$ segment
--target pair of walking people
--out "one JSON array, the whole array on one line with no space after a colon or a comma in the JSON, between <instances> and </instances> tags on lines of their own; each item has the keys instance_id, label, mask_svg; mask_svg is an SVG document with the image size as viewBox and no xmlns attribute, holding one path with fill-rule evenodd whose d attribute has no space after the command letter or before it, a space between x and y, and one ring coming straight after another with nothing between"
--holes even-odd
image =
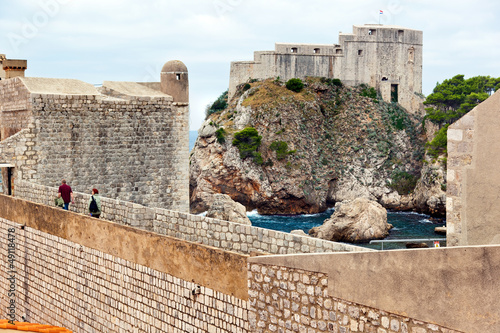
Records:
<instances>
[{"instance_id":1,"label":"pair of walking people","mask_svg":"<svg viewBox=\"0 0 500 333\"><path fill-rule=\"evenodd\" d=\"M61 198L63 200L63 204L62 209L68 210L70 203L74 204L74 196L73 192L71 188L63 178L61 185L58 190L57 198ZM89 200L87 207L88 213L89 211L90 216L94 217L99 218L101 211L101 199L98 190L94 188L92 190L92 194Z\"/></svg>"}]
</instances>

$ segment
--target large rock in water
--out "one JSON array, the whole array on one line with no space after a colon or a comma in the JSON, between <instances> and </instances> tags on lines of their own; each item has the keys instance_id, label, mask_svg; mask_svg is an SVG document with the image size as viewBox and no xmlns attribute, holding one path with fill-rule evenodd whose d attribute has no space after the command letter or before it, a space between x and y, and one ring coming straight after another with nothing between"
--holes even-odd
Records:
<instances>
[{"instance_id":1,"label":"large rock in water","mask_svg":"<svg viewBox=\"0 0 500 333\"><path fill-rule=\"evenodd\" d=\"M340 205L329 219L325 220L322 226L312 228L309 232L311 236L333 241L352 242L350 243L364 242L375 239L382 239L388 236L388 231L393 227L387 221L387 211L378 203L365 198L357 198L351 202Z\"/></svg>"},{"instance_id":2,"label":"large rock in water","mask_svg":"<svg viewBox=\"0 0 500 333\"><path fill-rule=\"evenodd\" d=\"M249 219L246 214L246 209L243 205L232 200L230 196L225 194L215 194L213 200L213 201L206 215L208 217L239 223L244 224L251 225L251 221Z\"/></svg>"}]
</instances>

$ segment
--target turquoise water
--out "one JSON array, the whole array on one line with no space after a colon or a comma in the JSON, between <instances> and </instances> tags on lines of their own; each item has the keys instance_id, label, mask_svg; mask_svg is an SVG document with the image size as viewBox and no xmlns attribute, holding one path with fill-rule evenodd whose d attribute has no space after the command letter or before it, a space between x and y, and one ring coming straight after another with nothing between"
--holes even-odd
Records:
<instances>
[{"instance_id":1,"label":"turquoise water","mask_svg":"<svg viewBox=\"0 0 500 333\"><path fill-rule=\"evenodd\" d=\"M433 221L428 215L411 212L388 212L388 222L394 226L390 231L389 236L384 240L405 239L432 238L444 238L444 235L439 235L434 232L434 228L445 224L443 220ZM287 232L299 229L307 233L313 227L322 225L324 220L330 217L333 213L334 209L330 209L322 213L291 216L261 215L254 211L247 214L253 225L258 227ZM406 248L405 243L385 243L383 249L391 249ZM379 249L381 244L372 244L364 243L357 245ZM442 241L441 246L446 245Z\"/></svg>"},{"instance_id":2,"label":"turquoise water","mask_svg":"<svg viewBox=\"0 0 500 333\"><path fill-rule=\"evenodd\" d=\"M444 221L432 221L428 215L409 212L388 212L388 222L394 226L386 240L395 239L437 238L444 238L444 235L439 235L434 232L435 227L444 225ZM275 230L287 232L298 229L303 230L307 233L313 227L321 225L325 219L329 218L333 213L333 209L328 209L327 211L317 214L298 215L292 216L260 215L255 212L249 212L248 215L254 226ZM197 131L189 131L189 147L190 151L194 146L197 136ZM405 243L389 243L384 245L384 249L405 248ZM365 244L358 245L374 248L380 248L380 244L375 245Z\"/></svg>"}]
</instances>

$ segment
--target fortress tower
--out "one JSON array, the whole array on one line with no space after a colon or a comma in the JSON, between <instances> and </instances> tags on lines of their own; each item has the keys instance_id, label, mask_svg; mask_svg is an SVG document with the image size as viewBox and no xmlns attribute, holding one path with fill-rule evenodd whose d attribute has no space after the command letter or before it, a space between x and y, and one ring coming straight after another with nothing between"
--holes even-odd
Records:
<instances>
[{"instance_id":1,"label":"fortress tower","mask_svg":"<svg viewBox=\"0 0 500 333\"><path fill-rule=\"evenodd\" d=\"M0 80L16 77L24 77L24 73L27 68L27 60L21 60L7 59L4 54L0 54Z\"/></svg>"},{"instance_id":2,"label":"fortress tower","mask_svg":"<svg viewBox=\"0 0 500 333\"><path fill-rule=\"evenodd\" d=\"M160 82L126 82L106 81L98 88L91 84L72 79L37 78L27 77L2 78L0 82L0 169L4 193L29 193L34 185L55 186L64 178L68 180L75 191L88 193L90 188L98 188L105 197L184 212L189 212L189 99L187 69L181 61L170 61L165 64ZM6 71L7 77L23 64L11 65Z\"/></svg>"},{"instance_id":3,"label":"fortress tower","mask_svg":"<svg viewBox=\"0 0 500 333\"><path fill-rule=\"evenodd\" d=\"M184 63L178 60L173 60L166 63L163 67L161 73L161 91L164 93L173 97L174 103L189 103L189 89L188 72L187 68Z\"/></svg>"},{"instance_id":4,"label":"fortress tower","mask_svg":"<svg viewBox=\"0 0 500 333\"><path fill-rule=\"evenodd\" d=\"M292 78L304 78L308 76L314 76L340 79L344 84L352 86L364 83L376 88L381 94L383 99L388 102L398 102L410 112L415 113L421 112L422 90L422 56L423 36L422 31L396 26L390 26L375 24L353 25L353 33L339 33L339 44L295 44L275 43L275 51L255 51L253 61L240 61L231 63L229 89L229 99L233 96L238 85L251 79L265 79L279 76L281 80L288 80Z\"/></svg>"}]
</instances>

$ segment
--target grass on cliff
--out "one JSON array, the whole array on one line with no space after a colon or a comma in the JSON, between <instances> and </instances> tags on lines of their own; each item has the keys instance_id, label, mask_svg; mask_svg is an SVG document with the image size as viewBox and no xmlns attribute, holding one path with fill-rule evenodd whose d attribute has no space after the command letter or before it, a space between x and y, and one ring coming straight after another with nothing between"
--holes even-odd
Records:
<instances>
[{"instance_id":1,"label":"grass on cliff","mask_svg":"<svg viewBox=\"0 0 500 333\"><path fill-rule=\"evenodd\" d=\"M299 93L288 90L282 82L273 79L269 79L262 82L253 83L251 90L248 97L243 101L242 105L246 107L259 108L264 106L271 107L275 107L287 101L310 102L314 101L315 98L313 94L306 89L304 89Z\"/></svg>"},{"instance_id":2,"label":"grass on cliff","mask_svg":"<svg viewBox=\"0 0 500 333\"><path fill-rule=\"evenodd\" d=\"M306 78L304 88L299 93L288 90L282 81L272 79L248 83L251 87L246 90L247 96L242 103L246 108L248 121L245 126L254 128L262 137L260 146L256 149L243 153L243 158L250 157L263 167L267 178L272 182L279 182L289 178L300 179L300 187L306 196L317 197L325 197L331 182L347 177L356 179L361 183L365 182L364 174L366 169L372 169L370 177L382 186L386 185L386 179L390 179L394 189L407 193L413 191L414 179L405 174L393 174L393 170L408 170L410 175L418 174L422 165L424 141L418 127L420 120L409 114L397 104L384 102L367 86L353 87L345 86L340 82L324 78ZM238 131L233 122L239 115L235 107L235 101L245 92L240 89L228 108L210 116L213 121L225 128L227 140Z\"/></svg>"}]
</instances>

